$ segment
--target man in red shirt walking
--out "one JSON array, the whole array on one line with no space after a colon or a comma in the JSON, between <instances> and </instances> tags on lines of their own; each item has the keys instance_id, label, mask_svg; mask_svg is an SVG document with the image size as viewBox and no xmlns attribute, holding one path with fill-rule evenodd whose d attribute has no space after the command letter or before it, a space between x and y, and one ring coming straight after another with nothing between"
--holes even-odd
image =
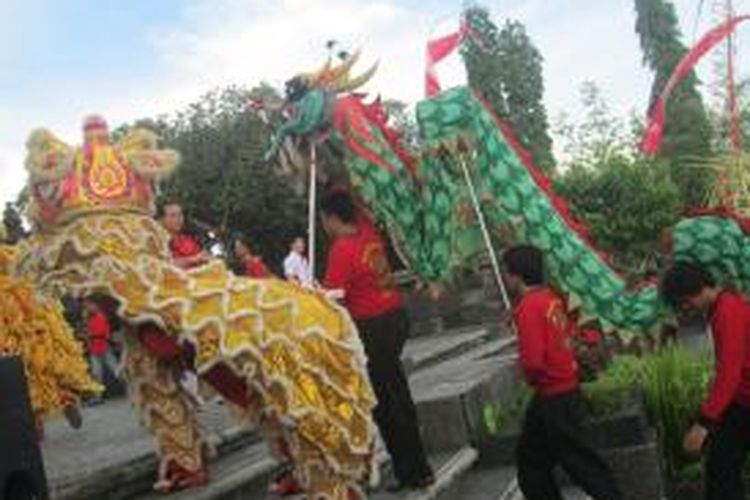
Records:
<instances>
[{"instance_id":1,"label":"man in red shirt walking","mask_svg":"<svg viewBox=\"0 0 750 500\"><path fill-rule=\"evenodd\" d=\"M715 372L710 391L700 409L695 422L684 438L684 448L691 453L697 453L706 448L706 498L710 500L740 500L745 498L742 472L744 464L750 450L750 306L741 294L718 286L713 277L701 267L687 263L678 263L667 271L662 282L662 293L666 300L679 309L690 309L708 314L715 353Z\"/></svg>"},{"instance_id":2,"label":"man in red shirt walking","mask_svg":"<svg viewBox=\"0 0 750 500\"><path fill-rule=\"evenodd\" d=\"M409 319L396 286L387 257L384 242L371 224L358 214L351 197L345 191L334 191L327 195L321 205L323 227L334 240L329 253L324 286L328 289L337 292L356 324L368 358L368 370L378 403L374 411L374 417L392 460L397 483L392 489L421 489L431 486L435 480L425 454L419 432L416 409L403 368L400 357L409 333Z\"/></svg>"},{"instance_id":3,"label":"man in red shirt walking","mask_svg":"<svg viewBox=\"0 0 750 500\"><path fill-rule=\"evenodd\" d=\"M596 500L619 500L621 495L610 470L588 441L582 428L583 406L579 390L579 370L571 344L574 322L568 317L563 300L545 284L541 250L531 246L517 246L506 251L503 258L507 283L510 291L519 298L512 313L518 335L520 361L526 381L534 390L534 396L526 411L517 451L518 480L520 488L527 500L563 500L553 476L553 469L558 463L585 492Z\"/></svg>"}]
</instances>

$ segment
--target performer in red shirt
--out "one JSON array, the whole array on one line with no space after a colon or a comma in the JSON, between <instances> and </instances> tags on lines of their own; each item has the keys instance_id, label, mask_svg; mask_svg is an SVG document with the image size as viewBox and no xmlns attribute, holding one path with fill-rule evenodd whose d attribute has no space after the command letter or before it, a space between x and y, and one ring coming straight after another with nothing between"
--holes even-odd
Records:
<instances>
[{"instance_id":1,"label":"performer in red shirt","mask_svg":"<svg viewBox=\"0 0 750 500\"><path fill-rule=\"evenodd\" d=\"M170 235L169 246L173 261L177 266L186 269L196 267L206 263L210 260L210 255L205 252L196 238L188 234L184 233L184 217L183 210L180 204L175 202L169 202L164 205L163 210L162 224Z\"/></svg>"},{"instance_id":2,"label":"performer in red shirt","mask_svg":"<svg viewBox=\"0 0 750 500\"><path fill-rule=\"evenodd\" d=\"M113 351L110 343L111 337L111 326L107 317L98 303L92 298L86 298L83 302L83 306L86 317L86 326L89 343L89 352L92 375L97 381L104 385L104 368L108 369L111 375L118 378L118 361ZM101 402L101 398L97 398L91 401L93 403Z\"/></svg>"},{"instance_id":3,"label":"performer in red shirt","mask_svg":"<svg viewBox=\"0 0 750 500\"><path fill-rule=\"evenodd\" d=\"M173 263L183 269L191 269L207 263L211 257L201 246L198 240L193 236L184 232L184 213L182 207L179 203L172 201L163 205L162 224L170 235L169 246ZM176 352L180 352L183 366L179 382L182 386L193 398L198 405L203 405L204 401L199 391L199 384L197 376L194 370L194 362L195 352L191 345L187 344L180 346L175 339L167 335L157 327L153 329L152 325L146 325L140 329L140 339L154 352L169 358Z\"/></svg>"},{"instance_id":4,"label":"performer in red shirt","mask_svg":"<svg viewBox=\"0 0 750 500\"><path fill-rule=\"evenodd\" d=\"M374 417L393 462L394 472L398 483L389 489L420 489L428 487L436 481L427 460L419 432L416 409L401 361L401 354L409 333L409 319L396 286L387 258L384 242L372 226L359 217L350 195L343 191L334 191L325 196L320 208L324 228L334 241L329 251L324 287L340 296L356 324L368 358L368 369L378 404L374 411Z\"/></svg>"},{"instance_id":5,"label":"performer in red shirt","mask_svg":"<svg viewBox=\"0 0 750 500\"><path fill-rule=\"evenodd\" d=\"M528 500L554 500L563 498L553 476L553 469L558 463L585 492L596 500L620 500L621 495L610 470L588 441L582 428L583 406L579 388L579 370L571 343L575 323L568 316L563 300L545 284L542 252L535 247L522 245L508 249L503 256L506 282L513 295L519 298L513 310L513 317L518 335L520 361L526 381L534 390L534 396L527 409L517 450L518 481L521 491Z\"/></svg>"},{"instance_id":6,"label":"performer in red shirt","mask_svg":"<svg viewBox=\"0 0 750 500\"><path fill-rule=\"evenodd\" d=\"M708 315L716 359L714 376L709 393L699 411L696 421L685 436L684 445L687 452L696 453L707 447L706 474L706 498L726 500L744 499L743 466L750 450L750 306L740 293L722 288L706 270L693 264L678 263L668 270L662 282L662 294L674 307L702 312Z\"/></svg>"},{"instance_id":7,"label":"performer in red shirt","mask_svg":"<svg viewBox=\"0 0 750 500\"><path fill-rule=\"evenodd\" d=\"M264 263L261 256L254 253L250 241L242 237L238 237L234 242L233 249L236 257L242 267L242 273L246 276L253 278L269 278L271 275Z\"/></svg>"}]
</instances>

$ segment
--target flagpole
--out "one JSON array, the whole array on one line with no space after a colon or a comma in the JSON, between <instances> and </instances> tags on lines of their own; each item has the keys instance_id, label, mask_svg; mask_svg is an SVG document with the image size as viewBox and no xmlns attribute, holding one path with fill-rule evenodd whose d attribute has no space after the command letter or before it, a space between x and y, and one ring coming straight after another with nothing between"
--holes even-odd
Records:
<instances>
[{"instance_id":1,"label":"flagpole","mask_svg":"<svg viewBox=\"0 0 750 500\"><path fill-rule=\"evenodd\" d=\"M482 211L473 181L469 172L466 160L463 153L458 153L459 160L470 195L472 203L490 259L495 279L500 292L503 303L507 310L511 310L511 304L501 272L499 263L493 247L491 237L489 233L484 215Z\"/></svg>"},{"instance_id":2,"label":"flagpole","mask_svg":"<svg viewBox=\"0 0 750 500\"><path fill-rule=\"evenodd\" d=\"M308 264L311 278L314 282L315 274L316 218L316 195L317 165L316 142L310 139L310 158L308 200Z\"/></svg>"}]
</instances>

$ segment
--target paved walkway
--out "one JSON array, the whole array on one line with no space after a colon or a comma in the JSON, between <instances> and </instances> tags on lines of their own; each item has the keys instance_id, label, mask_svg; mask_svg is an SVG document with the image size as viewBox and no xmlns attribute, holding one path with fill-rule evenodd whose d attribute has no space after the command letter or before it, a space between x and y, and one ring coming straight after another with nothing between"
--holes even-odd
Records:
<instances>
[{"instance_id":1,"label":"paved walkway","mask_svg":"<svg viewBox=\"0 0 750 500\"><path fill-rule=\"evenodd\" d=\"M150 437L138 422L137 415L125 399L109 400L101 405L82 409L83 425L79 430L72 429L63 418L58 418L47 423L42 449L48 481L53 489L57 485L70 483L108 468L151 456L153 452L153 445ZM200 421L210 433L218 433L228 429L233 425L225 407L215 403L207 403L199 413Z\"/></svg>"}]
</instances>

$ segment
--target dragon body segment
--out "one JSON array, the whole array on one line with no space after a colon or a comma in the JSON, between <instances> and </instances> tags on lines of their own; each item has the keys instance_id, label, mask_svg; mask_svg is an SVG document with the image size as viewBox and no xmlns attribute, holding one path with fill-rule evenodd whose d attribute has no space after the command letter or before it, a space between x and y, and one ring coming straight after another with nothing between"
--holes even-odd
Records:
<instances>
[{"instance_id":1,"label":"dragon body segment","mask_svg":"<svg viewBox=\"0 0 750 500\"><path fill-rule=\"evenodd\" d=\"M609 263L607 257L595 248L583 224L573 219L565 202L552 191L549 180L538 170L505 123L498 119L484 100L466 87L457 87L416 105L419 151L410 154L399 140L399 134L387 125L387 116L378 103L365 104L362 94L340 94L316 87L308 91L327 96L331 111L317 113L321 120L314 126L307 122L304 136L325 130L334 142L344 145L344 160L350 181L359 198L382 226L386 228L410 268L425 282L449 282L459 269L475 267L478 259L487 254L462 168L466 168L478 193L480 208L495 241L527 242L543 250L551 283L567 295L569 305L581 323L595 322L604 332L615 333L626 342L656 333L670 313L661 300L655 282L646 282L633 287ZM750 255L750 245L743 218L719 212L686 218L672 229L672 259L700 262L722 279L742 291L750 289L750 265L744 265ZM299 116L312 116L301 109L307 101L298 95L291 103Z\"/></svg>"}]
</instances>

